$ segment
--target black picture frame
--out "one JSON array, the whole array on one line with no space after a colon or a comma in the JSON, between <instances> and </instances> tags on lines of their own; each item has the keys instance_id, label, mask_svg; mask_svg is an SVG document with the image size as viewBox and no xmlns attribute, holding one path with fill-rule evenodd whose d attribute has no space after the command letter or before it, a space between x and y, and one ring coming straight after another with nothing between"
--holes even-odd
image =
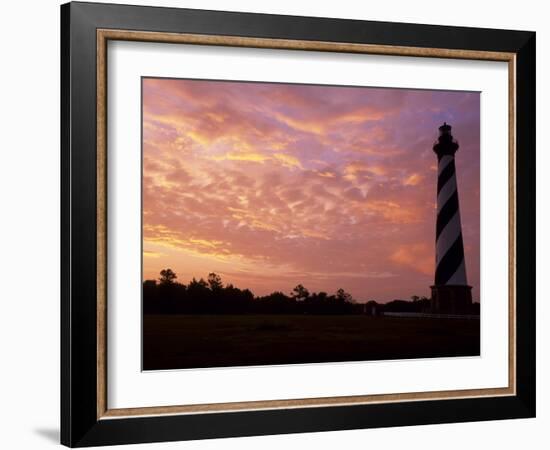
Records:
<instances>
[{"instance_id":1,"label":"black picture frame","mask_svg":"<svg viewBox=\"0 0 550 450\"><path fill-rule=\"evenodd\" d=\"M318 18L75 2L61 6L61 444L73 447L321 431L535 417L535 73L535 32ZM116 418L98 418L97 273L97 215L96 58L98 29L106 29L198 34L413 47L508 52L516 54L516 277L516 395L504 396L298 408Z\"/></svg>"}]
</instances>

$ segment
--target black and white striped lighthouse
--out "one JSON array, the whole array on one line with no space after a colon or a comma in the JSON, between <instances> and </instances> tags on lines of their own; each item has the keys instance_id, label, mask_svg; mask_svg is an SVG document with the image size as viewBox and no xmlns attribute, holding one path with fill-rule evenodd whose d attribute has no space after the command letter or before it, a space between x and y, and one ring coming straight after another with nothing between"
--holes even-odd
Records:
<instances>
[{"instance_id":1,"label":"black and white striped lighthouse","mask_svg":"<svg viewBox=\"0 0 550 450\"><path fill-rule=\"evenodd\" d=\"M439 129L440 135L433 147L438 159L437 204L436 237L436 259L435 282L431 288L432 294L431 302L433 312L438 313L461 314L470 312L472 303L471 288L467 283L463 241L461 225L455 163L455 154L459 147L458 142L452 137L450 124L444 123Z\"/></svg>"}]
</instances>

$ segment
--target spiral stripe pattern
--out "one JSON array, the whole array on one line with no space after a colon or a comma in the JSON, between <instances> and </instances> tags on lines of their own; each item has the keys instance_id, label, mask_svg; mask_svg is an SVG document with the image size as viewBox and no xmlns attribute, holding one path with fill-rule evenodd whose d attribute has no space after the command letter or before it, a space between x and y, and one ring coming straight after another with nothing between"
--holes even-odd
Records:
<instances>
[{"instance_id":1,"label":"spiral stripe pattern","mask_svg":"<svg viewBox=\"0 0 550 450\"><path fill-rule=\"evenodd\" d=\"M436 238L436 262L435 285L467 285L466 271L464 260L464 247L461 226L454 155L441 155L438 162L437 205Z\"/></svg>"}]
</instances>

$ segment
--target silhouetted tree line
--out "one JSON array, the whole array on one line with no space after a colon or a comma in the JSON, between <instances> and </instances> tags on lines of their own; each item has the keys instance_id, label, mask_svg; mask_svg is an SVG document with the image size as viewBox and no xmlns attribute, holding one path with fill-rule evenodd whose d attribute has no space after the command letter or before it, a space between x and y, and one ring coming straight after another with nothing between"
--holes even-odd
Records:
<instances>
[{"instance_id":1,"label":"silhouetted tree line","mask_svg":"<svg viewBox=\"0 0 550 450\"><path fill-rule=\"evenodd\" d=\"M318 314L322 315L357 314L380 315L384 312L430 312L430 302L429 298L413 296L410 301L396 300L382 305L373 300L366 303L357 303L350 294L343 289L339 289L332 296L325 292L312 293L300 283L289 295L278 291L265 296L256 296L248 289L240 289L231 284L224 285L220 276L211 272L206 280L202 278L198 280L194 278L186 285L178 282L176 274L170 269L165 269L160 272L160 280L146 280L143 284L143 308L145 314Z\"/></svg>"},{"instance_id":2,"label":"silhouetted tree line","mask_svg":"<svg viewBox=\"0 0 550 450\"><path fill-rule=\"evenodd\" d=\"M187 285L177 282L177 275L170 269L161 270L159 280L146 280L143 284L143 305L145 313L218 314L354 314L358 308L351 295L341 288L333 295L329 295L325 292L311 293L302 285L297 285L289 296L281 292L274 292L265 296L256 296L248 289L240 289L231 284L224 285L220 276L214 273L210 273L206 280L193 278Z\"/></svg>"}]
</instances>

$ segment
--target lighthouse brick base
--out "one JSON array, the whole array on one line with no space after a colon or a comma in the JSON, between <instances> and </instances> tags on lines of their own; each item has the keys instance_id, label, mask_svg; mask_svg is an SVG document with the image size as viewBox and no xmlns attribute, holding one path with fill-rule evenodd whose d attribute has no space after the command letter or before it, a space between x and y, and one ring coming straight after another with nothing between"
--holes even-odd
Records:
<instances>
[{"instance_id":1,"label":"lighthouse brick base","mask_svg":"<svg viewBox=\"0 0 550 450\"><path fill-rule=\"evenodd\" d=\"M471 291L472 287L467 285L442 285L440 286L431 286L431 307L432 313L441 314L472 314L472 298Z\"/></svg>"}]
</instances>

